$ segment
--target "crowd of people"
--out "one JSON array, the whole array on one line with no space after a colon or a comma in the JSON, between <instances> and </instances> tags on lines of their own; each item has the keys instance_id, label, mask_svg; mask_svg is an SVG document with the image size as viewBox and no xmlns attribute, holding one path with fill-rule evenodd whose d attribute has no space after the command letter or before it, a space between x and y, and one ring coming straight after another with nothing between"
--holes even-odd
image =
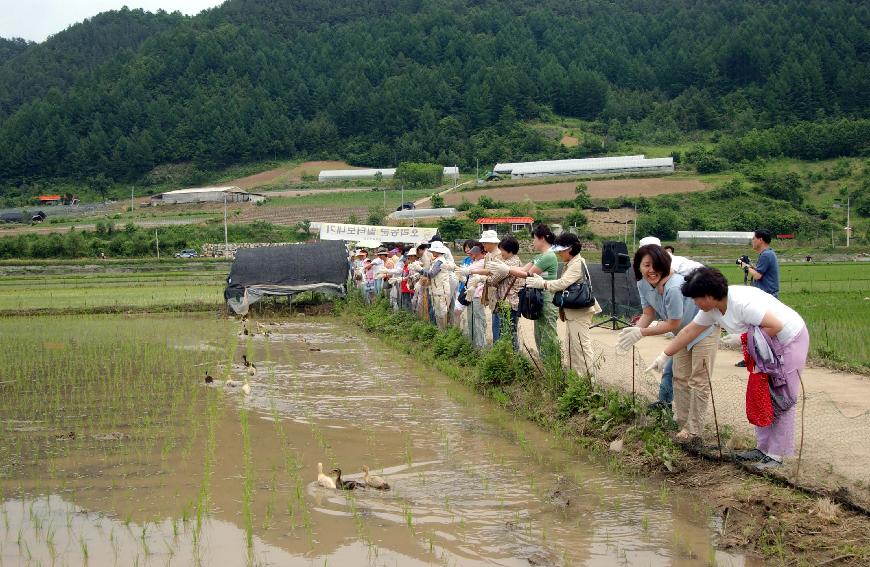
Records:
<instances>
[{"instance_id":1,"label":"crowd of people","mask_svg":"<svg viewBox=\"0 0 870 567\"><path fill-rule=\"evenodd\" d=\"M752 240L753 248L760 254L758 263L743 265L752 286L730 285L720 271L676 254L653 236L641 239L632 264L643 312L635 324L620 331L616 352L625 354L643 337L671 334L673 339L647 370L663 373L658 400L650 409L671 410L679 429L674 438L688 444L700 443L711 393L711 376L720 342L744 347L744 356L754 368L764 368L770 382L772 420L756 425L757 448L734 455L762 470L782 465L783 458L793 455L796 403L810 339L801 315L777 299L779 288L777 261L768 231L758 230ZM533 259L523 264L519 257L520 244L514 236L499 237L492 229L463 243L464 257L458 262L437 235L430 242L379 247L371 259L365 249L355 249L350 257L352 278L369 302L386 295L395 310L406 309L444 330L450 325L459 327L479 350L508 333L514 349L533 357L560 356L563 366L594 378L597 361L589 332L593 316L602 310L596 301L582 308L557 307L552 297L581 282L591 283L578 236L566 232L556 236L547 225L539 224L532 232ZM520 293L523 288L542 290L543 307L533 321L535 354L519 340ZM562 350L557 332L557 320L565 323L566 341Z\"/></svg>"},{"instance_id":2,"label":"crowd of people","mask_svg":"<svg viewBox=\"0 0 870 567\"><path fill-rule=\"evenodd\" d=\"M589 330L593 315L601 310L597 303L583 309L557 308L552 301L553 293L561 291L578 281L588 280L589 273L580 254L581 243L576 235L567 232L556 236L547 225L540 224L532 232L532 244L536 254L530 262L522 264L519 257L520 243L514 236L499 237L494 230L483 231L479 238L466 240L463 244L464 258L455 261L450 250L436 235L432 241L405 246L382 246L375 251L376 258L369 259L367 250L357 249L352 252L351 267L353 280L369 302L380 296L387 296L394 308L412 311L443 329L452 324L461 329L476 348L482 349L508 334L514 349L532 356L561 355L556 326L558 318L565 322L569 337L563 363L569 368L588 374L593 374L594 359ZM534 323L534 344L537 354L520 342L518 335L520 315L519 294L524 287L542 290L543 310ZM559 275L560 261L566 266Z\"/></svg>"}]
</instances>

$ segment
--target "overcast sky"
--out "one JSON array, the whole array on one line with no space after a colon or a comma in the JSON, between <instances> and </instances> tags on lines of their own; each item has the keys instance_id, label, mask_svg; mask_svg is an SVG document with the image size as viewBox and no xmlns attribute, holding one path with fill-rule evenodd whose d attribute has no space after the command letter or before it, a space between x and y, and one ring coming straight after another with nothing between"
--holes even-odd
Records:
<instances>
[{"instance_id":1,"label":"overcast sky","mask_svg":"<svg viewBox=\"0 0 870 567\"><path fill-rule=\"evenodd\" d=\"M198 13L204 9L221 4L223 0L42 0L0 0L0 37L7 38L18 37L33 41L42 42L49 36L65 29L71 25L105 11L120 9L125 5L131 9L140 8L152 12L162 9L168 12L177 11L191 15Z\"/></svg>"}]
</instances>

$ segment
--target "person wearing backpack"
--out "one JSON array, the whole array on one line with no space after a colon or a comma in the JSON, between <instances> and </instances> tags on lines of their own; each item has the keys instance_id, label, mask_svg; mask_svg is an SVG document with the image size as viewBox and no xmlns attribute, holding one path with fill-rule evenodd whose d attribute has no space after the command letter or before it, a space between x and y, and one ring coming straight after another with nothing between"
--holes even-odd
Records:
<instances>
[{"instance_id":1,"label":"person wearing backpack","mask_svg":"<svg viewBox=\"0 0 870 567\"><path fill-rule=\"evenodd\" d=\"M559 317L566 325L568 355L567 360L569 369L592 376L595 370L595 360L591 337L589 332L593 315L601 312L601 308L589 289L589 297L593 303L584 307L567 304L559 309ZM571 233L564 233L555 238L551 251L566 265L561 277L548 281L536 273L526 280L527 287L542 289L558 296L575 284L585 284L591 286L588 269L580 253L582 245L578 237Z\"/></svg>"},{"instance_id":2,"label":"person wearing backpack","mask_svg":"<svg viewBox=\"0 0 870 567\"><path fill-rule=\"evenodd\" d=\"M548 226L540 223L532 232L533 247L539 254L532 261L521 267L512 268L508 274L522 278L528 278L533 275L538 275L547 281L558 279L558 261L551 249L555 240L555 236ZM559 341L556 326L558 311L557 307L552 303L552 293L544 291L542 312L539 317L534 320L534 336L539 355L543 358L549 349L559 349Z\"/></svg>"}]
</instances>

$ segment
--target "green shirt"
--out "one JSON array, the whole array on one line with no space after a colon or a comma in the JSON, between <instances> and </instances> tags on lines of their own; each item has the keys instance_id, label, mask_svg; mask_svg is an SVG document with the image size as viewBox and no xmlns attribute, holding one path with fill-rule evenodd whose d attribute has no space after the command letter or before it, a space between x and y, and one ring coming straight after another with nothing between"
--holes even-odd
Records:
<instances>
[{"instance_id":1,"label":"green shirt","mask_svg":"<svg viewBox=\"0 0 870 567\"><path fill-rule=\"evenodd\" d=\"M542 272L541 276L542 276L544 280L555 280L558 276L558 261L554 252L547 251L534 258L532 261L533 265L539 268Z\"/></svg>"}]
</instances>

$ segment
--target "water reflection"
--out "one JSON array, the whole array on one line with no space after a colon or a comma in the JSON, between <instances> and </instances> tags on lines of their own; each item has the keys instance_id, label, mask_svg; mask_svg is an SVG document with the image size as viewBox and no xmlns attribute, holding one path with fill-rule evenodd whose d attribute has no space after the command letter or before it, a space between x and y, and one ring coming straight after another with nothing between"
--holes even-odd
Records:
<instances>
[{"instance_id":1,"label":"water reflection","mask_svg":"<svg viewBox=\"0 0 870 567\"><path fill-rule=\"evenodd\" d=\"M709 565L756 565L748 560L713 550L716 523L702 503L640 480L619 477L594 458L565 446L565 442L508 414L412 360L330 320L307 320L274 326L269 337L253 337L249 350L259 369L250 397L212 387L207 391L223 400L211 434L205 429L189 432L190 445L167 456L147 447L115 455L68 455L53 466L75 474L15 480L17 496L4 504L3 555L4 562L80 563L86 553L92 563L188 564L371 565ZM328 470L339 465L345 478L361 479L362 464L388 479L392 491L331 492L314 484L317 461ZM205 493L209 514L196 538L192 510ZM251 459L246 466L239 411L247 412ZM246 504L245 482L253 484ZM248 550L246 524L253 535Z\"/></svg>"}]
</instances>

